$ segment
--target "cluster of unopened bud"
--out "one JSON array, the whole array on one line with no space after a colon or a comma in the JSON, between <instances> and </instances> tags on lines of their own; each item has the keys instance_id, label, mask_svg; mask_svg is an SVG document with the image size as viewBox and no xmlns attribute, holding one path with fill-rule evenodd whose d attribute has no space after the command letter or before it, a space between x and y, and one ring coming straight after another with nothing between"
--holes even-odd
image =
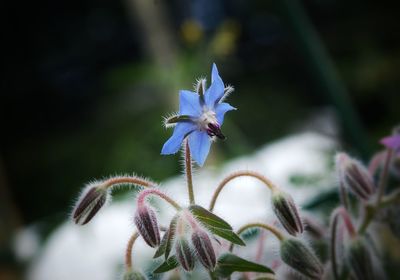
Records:
<instances>
[{"instance_id":1,"label":"cluster of unopened bud","mask_svg":"<svg viewBox=\"0 0 400 280\"><path fill-rule=\"evenodd\" d=\"M338 174L340 182L345 188L349 190L361 200L368 200L374 194L375 190L375 186L374 181L371 175L363 164L358 161L354 159L349 157L346 153L338 153L336 157L336 167Z\"/></svg>"},{"instance_id":2,"label":"cluster of unopened bud","mask_svg":"<svg viewBox=\"0 0 400 280\"><path fill-rule=\"evenodd\" d=\"M188 210L183 210L177 224L177 229L175 247L178 261L186 271L191 271L194 267L194 257L197 257L201 264L207 269L213 271L216 265L216 258L213 246L209 234ZM188 236L190 235L190 243ZM189 228L189 230L185 229Z\"/></svg>"}]
</instances>

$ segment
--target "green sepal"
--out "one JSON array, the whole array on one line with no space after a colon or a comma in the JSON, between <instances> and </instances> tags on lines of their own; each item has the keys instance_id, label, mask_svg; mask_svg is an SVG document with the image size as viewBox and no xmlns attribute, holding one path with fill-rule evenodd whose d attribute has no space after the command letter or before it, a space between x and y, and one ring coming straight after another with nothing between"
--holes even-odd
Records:
<instances>
[{"instance_id":1,"label":"green sepal","mask_svg":"<svg viewBox=\"0 0 400 280\"><path fill-rule=\"evenodd\" d=\"M188 208L198 221L199 221L212 233L233 243L238 245L245 246L244 241L233 231L231 226L225 221L216 215L212 213L204 208L198 205L192 205Z\"/></svg>"},{"instance_id":2,"label":"green sepal","mask_svg":"<svg viewBox=\"0 0 400 280\"><path fill-rule=\"evenodd\" d=\"M177 267L178 267L179 264L175 256L172 256L165 261L152 272L156 274L157 274L166 272L171 270Z\"/></svg>"},{"instance_id":3,"label":"green sepal","mask_svg":"<svg viewBox=\"0 0 400 280\"><path fill-rule=\"evenodd\" d=\"M219 257L215 271L215 274L221 277L225 278L230 276L234 272L257 272L274 274L274 271L268 267L257 263L251 262L235 255L231 253L225 253Z\"/></svg>"},{"instance_id":4,"label":"green sepal","mask_svg":"<svg viewBox=\"0 0 400 280\"><path fill-rule=\"evenodd\" d=\"M192 117L188 115L174 115L176 116L172 116L165 120L167 121L164 121L168 124L172 124L180 122L185 122L192 121Z\"/></svg>"},{"instance_id":5,"label":"green sepal","mask_svg":"<svg viewBox=\"0 0 400 280\"><path fill-rule=\"evenodd\" d=\"M157 249L153 257L153 258L157 258L161 256L165 253L167 247L169 232L170 230L168 229L165 233L158 248Z\"/></svg>"},{"instance_id":6,"label":"green sepal","mask_svg":"<svg viewBox=\"0 0 400 280\"><path fill-rule=\"evenodd\" d=\"M160 245L154 255L153 258L157 258L163 255L164 253L166 261L168 259L172 246L172 241L174 237L176 228L176 223L178 218L178 214L171 219L170 225L168 229L165 233L161 241Z\"/></svg>"}]
</instances>

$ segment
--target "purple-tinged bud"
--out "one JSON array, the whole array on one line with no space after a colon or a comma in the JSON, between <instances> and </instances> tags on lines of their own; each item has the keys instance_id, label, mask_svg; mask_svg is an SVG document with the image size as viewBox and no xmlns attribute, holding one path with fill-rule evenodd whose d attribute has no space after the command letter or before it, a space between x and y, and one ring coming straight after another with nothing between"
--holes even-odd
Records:
<instances>
[{"instance_id":1,"label":"purple-tinged bud","mask_svg":"<svg viewBox=\"0 0 400 280\"><path fill-rule=\"evenodd\" d=\"M375 187L374 182L372 177L366 168L358 161L349 157L346 153L339 153L336 157L336 168L338 172L340 183L346 188L359 198L363 200L368 200L375 191Z\"/></svg>"},{"instance_id":2,"label":"purple-tinged bud","mask_svg":"<svg viewBox=\"0 0 400 280\"><path fill-rule=\"evenodd\" d=\"M123 280L146 280L146 278L141 272L134 270L136 271L127 271L123 276Z\"/></svg>"},{"instance_id":3,"label":"purple-tinged bud","mask_svg":"<svg viewBox=\"0 0 400 280\"><path fill-rule=\"evenodd\" d=\"M303 232L303 225L296 205L293 199L289 194L276 189L272 194L272 200L273 210L275 214L281 223L288 233L294 236Z\"/></svg>"},{"instance_id":4,"label":"purple-tinged bud","mask_svg":"<svg viewBox=\"0 0 400 280\"><path fill-rule=\"evenodd\" d=\"M106 188L102 187L101 185L95 184L89 184L86 188L82 193L73 211L72 217L74 222L79 225L84 225L90 221L102 207L106 203L109 198L109 193Z\"/></svg>"},{"instance_id":5,"label":"purple-tinged bud","mask_svg":"<svg viewBox=\"0 0 400 280\"><path fill-rule=\"evenodd\" d=\"M144 203L140 203L135 214L134 221L137 228L140 234L147 244L151 247L155 247L159 246L160 242L160 235L156 215L154 211Z\"/></svg>"},{"instance_id":6,"label":"purple-tinged bud","mask_svg":"<svg viewBox=\"0 0 400 280\"><path fill-rule=\"evenodd\" d=\"M367 245L363 239L359 237L360 238L355 238L351 240L348 249L347 255L348 263L353 275L356 280L371 280L375 279L374 268L370 250Z\"/></svg>"},{"instance_id":7,"label":"purple-tinged bud","mask_svg":"<svg viewBox=\"0 0 400 280\"><path fill-rule=\"evenodd\" d=\"M281 241L280 248L280 253L282 261L295 270L300 273L312 279L321 279L324 271L321 263L312 250L300 240L292 238L288 238Z\"/></svg>"},{"instance_id":8,"label":"purple-tinged bud","mask_svg":"<svg viewBox=\"0 0 400 280\"><path fill-rule=\"evenodd\" d=\"M213 246L209 236L205 231L199 228L194 228L196 229L193 229L192 237L192 241L195 251L196 252L198 256L200 261L205 268L209 270L214 270L216 263L216 258Z\"/></svg>"},{"instance_id":9,"label":"purple-tinged bud","mask_svg":"<svg viewBox=\"0 0 400 280\"><path fill-rule=\"evenodd\" d=\"M195 265L193 254L188 242L184 237L179 237L176 241L175 247L177 259L185 271L192 271L194 267L194 263Z\"/></svg>"}]
</instances>

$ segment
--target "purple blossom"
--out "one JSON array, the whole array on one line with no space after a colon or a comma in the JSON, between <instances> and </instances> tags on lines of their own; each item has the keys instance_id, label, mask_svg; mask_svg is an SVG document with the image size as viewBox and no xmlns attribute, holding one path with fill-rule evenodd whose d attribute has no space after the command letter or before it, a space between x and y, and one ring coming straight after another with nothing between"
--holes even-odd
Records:
<instances>
[{"instance_id":1,"label":"purple blossom","mask_svg":"<svg viewBox=\"0 0 400 280\"><path fill-rule=\"evenodd\" d=\"M392 149L396 151L399 151L400 149L400 134L396 134L398 135L389 136L384 138L380 140L380 143L387 147L388 148Z\"/></svg>"},{"instance_id":2,"label":"purple blossom","mask_svg":"<svg viewBox=\"0 0 400 280\"><path fill-rule=\"evenodd\" d=\"M166 155L176 153L180 148L185 137L188 137L189 147L193 158L199 166L203 165L209 152L212 140L216 137L224 140L225 138L221 131L221 126L224 120L225 112L236 109L227 103L222 102L228 94L232 91L231 87L225 88L224 84L218 72L216 65L213 63L211 85L204 93L205 85L205 80L200 80L196 88L196 92L185 90L179 91L180 101L179 114L166 120L166 124L176 123L173 134L164 145L160 154Z\"/></svg>"}]
</instances>

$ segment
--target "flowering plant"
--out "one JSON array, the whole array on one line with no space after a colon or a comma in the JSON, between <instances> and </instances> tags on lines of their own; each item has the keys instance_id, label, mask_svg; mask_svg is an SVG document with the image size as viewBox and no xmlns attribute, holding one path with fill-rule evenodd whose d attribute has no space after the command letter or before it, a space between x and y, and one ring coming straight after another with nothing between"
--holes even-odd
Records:
<instances>
[{"instance_id":1,"label":"flowering plant","mask_svg":"<svg viewBox=\"0 0 400 280\"><path fill-rule=\"evenodd\" d=\"M113 187L121 185L137 186L141 189L137 197L137 208L134 218L136 229L129 240L125 255L125 267L124 280L145 279L151 275L166 273L170 271L191 272L197 266L208 272L211 279L230 278L234 272L244 273L249 272L256 273L258 279L276 279L276 267L282 266L299 277L309 279L320 279L331 276L335 279L346 279L350 276L356 279L377 279L379 270L375 268L374 255L366 238L369 224L378 216L378 212L400 200L399 188L386 196L385 189L389 169L392 164L392 155L398 155L399 141L398 135L385 138L382 143L389 147L386 152L377 154L372 161L369 170L360 162L343 153L339 153L336 158L336 163L341 201L342 205L333 211L330 224L330 234L327 239L321 228L311 221L307 223L307 230L322 233L315 237L329 245L330 257L321 260L304 240L305 222L292 196L283 190L262 174L252 171L238 171L229 175L221 181L211 198L208 209L196 203L192 175L192 159L202 167L209 153L212 141L225 138L221 129L225 113L236 109L224 101L233 90L231 86L225 86L214 63L212 68L211 85L206 90L206 79L198 80L194 92L185 90L179 92L180 104L179 113L165 118L164 124L168 127L174 127L173 134L162 147L161 155L175 154L183 145L184 163L189 199L189 205L182 205L166 194L152 181L136 176L120 176L90 183L83 191L73 211L72 218L75 224L86 225L110 199L110 191ZM250 176L260 181L271 193L270 204L278 222L274 225L260 222L246 224L235 231L229 223L213 213L214 208L221 191L228 186L230 181L243 176ZM255 228L271 232L279 242L279 255L277 263L272 267L240 257L233 253L234 246L246 246L243 235ZM152 273L145 276L139 268L133 266L132 257L133 245L140 236L147 245L155 249L154 259L162 259L161 263ZM168 225L160 225L155 211L148 202L149 196L156 196L166 201L176 210ZM352 210L351 202L360 204L364 214L358 219ZM374 175L381 165L382 172L377 184ZM339 261L338 252L342 252L344 261ZM359 227L355 226L355 220L359 221ZM347 195L352 193L356 200Z\"/></svg>"}]
</instances>

